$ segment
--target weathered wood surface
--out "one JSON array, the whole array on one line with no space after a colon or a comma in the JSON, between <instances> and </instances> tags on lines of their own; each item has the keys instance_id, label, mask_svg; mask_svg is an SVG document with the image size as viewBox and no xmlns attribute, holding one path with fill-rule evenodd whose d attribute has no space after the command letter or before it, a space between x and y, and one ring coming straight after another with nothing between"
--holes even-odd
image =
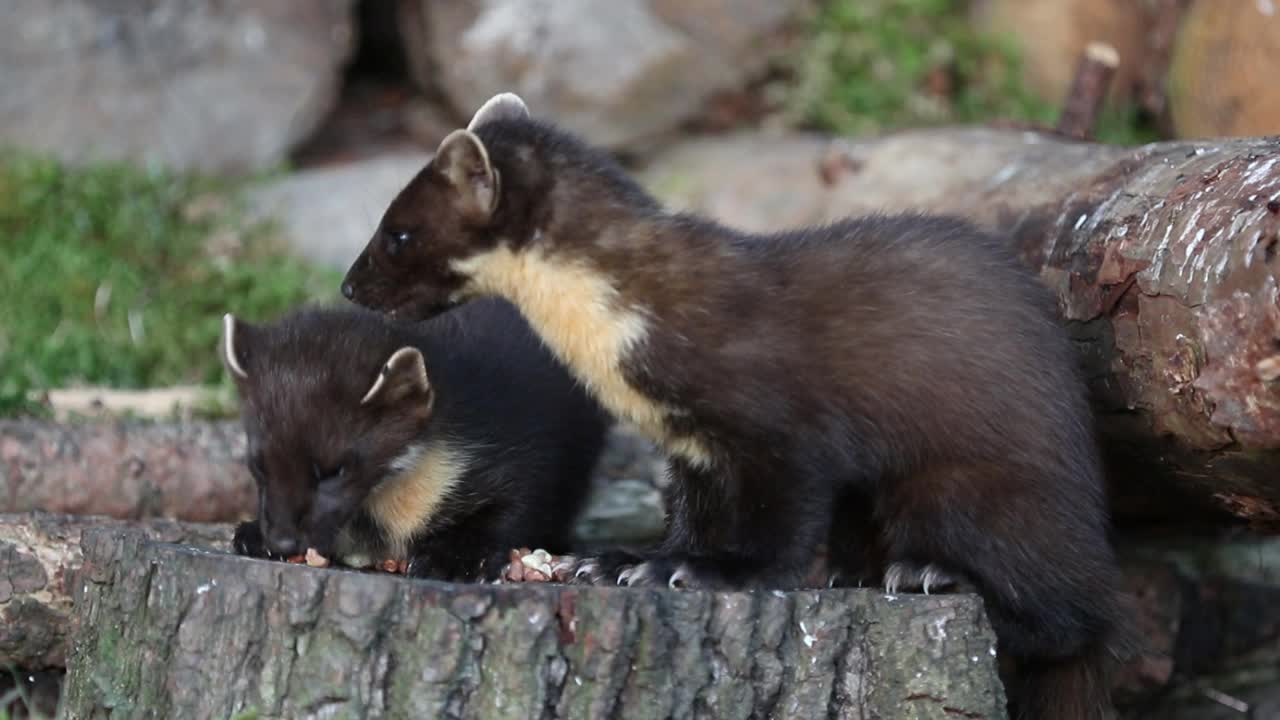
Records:
<instances>
[{"instance_id":1,"label":"weathered wood surface","mask_svg":"<svg viewBox=\"0 0 1280 720\"><path fill-rule=\"evenodd\" d=\"M36 420L0 420L0 512L21 512L31 510L122 518L164 517L201 522L221 522L250 517L256 505L254 486L245 465L245 437L238 421L198 422L97 421L67 424Z\"/></svg>"},{"instance_id":2,"label":"weathered wood surface","mask_svg":"<svg viewBox=\"0 0 1280 720\"><path fill-rule=\"evenodd\" d=\"M85 532L85 580L74 589L81 622L70 660L63 715L69 719L106 716L220 718L255 712L257 717L685 718L690 717L997 718L1005 716L992 635L978 600L970 596L887 596L867 590L724 594L562 586L457 585L253 560L145 540L143 534L108 530Z\"/></svg>"},{"instance_id":3,"label":"weathered wood surface","mask_svg":"<svg viewBox=\"0 0 1280 720\"><path fill-rule=\"evenodd\" d=\"M226 547L232 536L231 525L185 523L160 519L129 523L104 517L81 517L38 513L0 514L0 668L18 667L28 671L65 667L67 642L77 617L72 608L71 591L82 565L81 534L87 528L131 528L157 540L186 543L209 547Z\"/></svg>"},{"instance_id":4,"label":"weathered wood surface","mask_svg":"<svg viewBox=\"0 0 1280 720\"><path fill-rule=\"evenodd\" d=\"M1075 336L1090 377L1101 432L1109 456L1116 515L1123 522L1165 518L1245 518L1261 529L1280 530L1280 137L1163 143L1130 148L1073 141L1046 133L986 128L946 128L905 132L840 147L846 159L836 164L825 138L754 134L681 146L655 159L644 181L676 206L697 210L743 229L770 231L875 211L916 209L956 213L1003 232L1058 296L1060 309Z\"/></svg>"}]
</instances>

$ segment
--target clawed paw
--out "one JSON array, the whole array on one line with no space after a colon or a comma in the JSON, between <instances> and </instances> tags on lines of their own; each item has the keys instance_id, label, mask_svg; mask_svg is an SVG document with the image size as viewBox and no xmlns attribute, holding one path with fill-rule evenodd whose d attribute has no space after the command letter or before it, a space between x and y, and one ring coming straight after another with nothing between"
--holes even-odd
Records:
<instances>
[{"instance_id":1,"label":"clawed paw","mask_svg":"<svg viewBox=\"0 0 1280 720\"><path fill-rule=\"evenodd\" d=\"M932 591L948 589L958 585L954 576L939 566L931 563L922 565L904 562L896 562L889 565L884 575L884 589L887 594L896 594L903 592L922 592L927 595Z\"/></svg>"},{"instance_id":2,"label":"clawed paw","mask_svg":"<svg viewBox=\"0 0 1280 720\"><path fill-rule=\"evenodd\" d=\"M631 587L660 587L665 586L672 589L692 589L701 586L695 573L687 564L672 565L661 561L650 561L624 569L618 573L617 585Z\"/></svg>"}]
</instances>

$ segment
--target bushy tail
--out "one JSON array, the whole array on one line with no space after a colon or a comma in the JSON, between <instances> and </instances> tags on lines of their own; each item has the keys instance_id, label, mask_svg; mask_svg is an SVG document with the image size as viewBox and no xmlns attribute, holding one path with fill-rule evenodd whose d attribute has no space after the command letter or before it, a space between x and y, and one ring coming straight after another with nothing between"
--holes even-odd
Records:
<instances>
[{"instance_id":1,"label":"bushy tail","mask_svg":"<svg viewBox=\"0 0 1280 720\"><path fill-rule=\"evenodd\" d=\"M1010 707L1010 720L1114 720L1117 716L1112 700L1111 690L1116 671L1143 649L1144 642L1126 621L1113 622L1102 635L1070 657L1050 659L1020 659L1015 662L1016 668L1005 681ZM1117 619L1132 617L1137 610L1132 595L1120 592L1115 595L1114 609Z\"/></svg>"},{"instance_id":2,"label":"bushy tail","mask_svg":"<svg viewBox=\"0 0 1280 720\"><path fill-rule=\"evenodd\" d=\"M1114 720L1116 714L1111 700L1110 685L1111 670L1115 660L1106 648L1092 649L1081 655L1054 661L1032 660L1019 661L1007 684L1012 720Z\"/></svg>"}]
</instances>

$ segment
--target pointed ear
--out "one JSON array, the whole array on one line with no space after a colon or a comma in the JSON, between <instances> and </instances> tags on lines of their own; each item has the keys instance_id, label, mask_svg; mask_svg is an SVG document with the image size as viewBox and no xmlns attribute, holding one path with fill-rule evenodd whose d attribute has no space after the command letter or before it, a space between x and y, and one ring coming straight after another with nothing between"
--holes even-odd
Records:
<instances>
[{"instance_id":1,"label":"pointed ear","mask_svg":"<svg viewBox=\"0 0 1280 720\"><path fill-rule=\"evenodd\" d=\"M248 374L244 367L244 352L246 348L249 333L245 332L246 324L237 320L231 313L226 313L223 318L222 357L224 365L232 374L237 381L243 381L248 379Z\"/></svg>"},{"instance_id":2,"label":"pointed ear","mask_svg":"<svg viewBox=\"0 0 1280 720\"><path fill-rule=\"evenodd\" d=\"M484 103L474 115L467 127L468 131L474 131L482 125L494 120L505 119L526 119L531 116L525 103L517 94L506 92L494 96Z\"/></svg>"},{"instance_id":3,"label":"pointed ear","mask_svg":"<svg viewBox=\"0 0 1280 720\"><path fill-rule=\"evenodd\" d=\"M455 191L459 211L475 219L487 220L496 207L499 195L498 177L490 162L487 150L480 139L469 131L460 129L452 132L442 141L432 161L435 170L441 174Z\"/></svg>"},{"instance_id":4,"label":"pointed ear","mask_svg":"<svg viewBox=\"0 0 1280 720\"><path fill-rule=\"evenodd\" d=\"M422 354L416 347L404 347L394 352L383 366L379 374L361 401L362 405L395 403L411 397L426 398L431 391Z\"/></svg>"}]
</instances>

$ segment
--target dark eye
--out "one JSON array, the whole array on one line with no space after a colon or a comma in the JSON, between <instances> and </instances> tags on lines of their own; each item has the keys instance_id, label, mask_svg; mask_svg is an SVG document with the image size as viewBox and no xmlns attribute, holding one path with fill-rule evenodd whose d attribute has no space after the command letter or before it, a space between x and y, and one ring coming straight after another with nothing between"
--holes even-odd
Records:
<instances>
[{"instance_id":1,"label":"dark eye","mask_svg":"<svg viewBox=\"0 0 1280 720\"><path fill-rule=\"evenodd\" d=\"M384 247L388 255L395 255L407 245L411 239L411 235L408 231L384 230Z\"/></svg>"}]
</instances>

